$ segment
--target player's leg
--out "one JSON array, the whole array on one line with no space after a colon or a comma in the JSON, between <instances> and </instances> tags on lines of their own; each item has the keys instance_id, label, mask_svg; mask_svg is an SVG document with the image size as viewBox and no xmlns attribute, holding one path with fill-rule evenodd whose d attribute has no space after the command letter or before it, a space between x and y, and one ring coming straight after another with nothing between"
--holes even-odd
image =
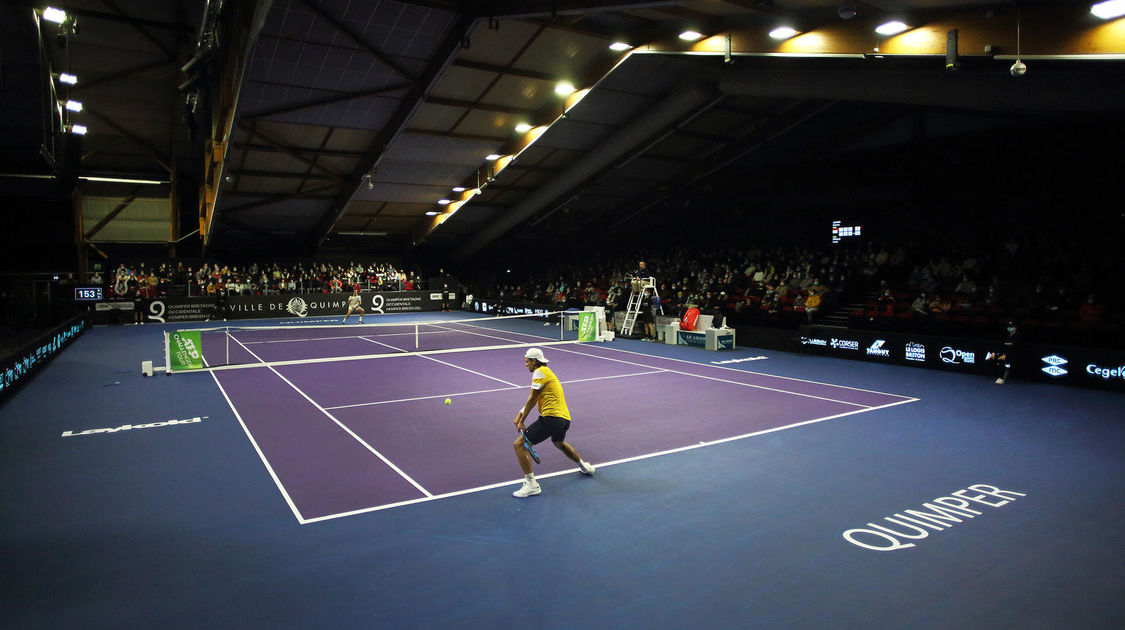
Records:
<instances>
[{"instance_id":1,"label":"player's leg","mask_svg":"<svg viewBox=\"0 0 1125 630\"><path fill-rule=\"evenodd\" d=\"M539 443L549 436L549 431L543 422L543 418L541 417L527 427L522 435L518 436L513 446L522 471L524 475L523 485L512 495L521 498L541 494L541 488L536 480L532 471L530 454L524 443L525 438L533 444Z\"/></svg>"},{"instance_id":2,"label":"player's leg","mask_svg":"<svg viewBox=\"0 0 1125 630\"><path fill-rule=\"evenodd\" d=\"M361 307L355 307L358 312L359 319L358 320L361 325L363 322L363 316L365 312L363 308Z\"/></svg>"},{"instance_id":3,"label":"player's leg","mask_svg":"<svg viewBox=\"0 0 1125 630\"><path fill-rule=\"evenodd\" d=\"M532 474L532 466L530 454L524 445L523 439L524 441L523 435L519 435L513 444L514 450L521 469L525 476Z\"/></svg>"},{"instance_id":4,"label":"player's leg","mask_svg":"<svg viewBox=\"0 0 1125 630\"><path fill-rule=\"evenodd\" d=\"M565 441L565 436L571 424L570 420L552 418L552 444L568 458L579 465L580 471L584 474L590 475L594 474L594 467L590 464L582 459L579 454L570 444Z\"/></svg>"}]
</instances>

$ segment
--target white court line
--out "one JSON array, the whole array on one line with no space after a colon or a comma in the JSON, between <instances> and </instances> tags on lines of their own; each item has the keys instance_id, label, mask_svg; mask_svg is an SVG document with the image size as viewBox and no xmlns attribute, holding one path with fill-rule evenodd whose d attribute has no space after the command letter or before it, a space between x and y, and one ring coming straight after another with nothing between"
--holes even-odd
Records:
<instances>
[{"instance_id":1,"label":"white court line","mask_svg":"<svg viewBox=\"0 0 1125 630\"><path fill-rule=\"evenodd\" d=\"M424 355L419 355L423 358L451 367L468 372L481 377L499 382L512 387L518 387L516 384L463 367L459 366ZM391 348L394 348L388 344L372 339L365 337L360 338L373 343Z\"/></svg>"},{"instance_id":2,"label":"white court line","mask_svg":"<svg viewBox=\"0 0 1125 630\"><path fill-rule=\"evenodd\" d=\"M669 372L687 376L792 395L833 402L860 407L871 408L871 406L853 402L760 385L745 383L663 368L610 357L604 357L594 354L561 348L555 350L603 360L618 362L650 369L663 369ZM880 392L786 377L778 377L771 375L718 366L706 365L702 367L724 369L743 374L750 374L821 385L829 387L859 391L903 398L899 395ZM666 357L661 357L611 348L605 348L619 352L625 352L648 358L669 359ZM498 335L487 335L483 333L471 333L480 336L506 341L519 341ZM703 365L679 359L670 359L695 366ZM525 333L507 333L521 335Z\"/></svg>"},{"instance_id":3,"label":"white court line","mask_svg":"<svg viewBox=\"0 0 1125 630\"><path fill-rule=\"evenodd\" d=\"M873 390L816 381L747 370L743 370L726 366L697 363L683 359L653 355L623 349L600 346L604 350L631 354L648 358L680 362L695 366L702 366L717 369L727 370L743 374L752 374L767 377L813 384L836 388L903 398L911 398L906 396Z\"/></svg>"},{"instance_id":4,"label":"white court line","mask_svg":"<svg viewBox=\"0 0 1125 630\"><path fill-rule=\"evenodd\" d=\"M669 369L665 369L666 372L681 375L735 385L771 391L779 393L810 398L870 409L872 406L858 403L786 390L712 377ZM594 355L561 348L554 351L567 352L584 356L646 368L659 369L654 366L608 357L599 357Z\"/></svg>"},{"instance_id":5,"label":"white court line","mask_svg":"<svg viewBox=\"0 0 1125 630\"><path fill-rule=\"evenodd\" d=\"M643 460L708 447L802 426L821 422L842 417L891 407L917 401L917 397L902 400L875 407L869 407L749 433L637 456L601 463L591 462L599 470L620 464ZM477 487L366 508L302 520L301 524L313 523L420 503L490 490L523 482L521 478ZM580 472L578 468L572 468L536 476L537 480Z\"/></svg>"},{"instance_id":6,"label":"white court line","mask_svg":"<svg viewBox=\"0 0 1125 630\"><path fill-rule=\"evenodd\" d=\"M399 399L358 403L326 407L327 410L332 410L406 402L411 402L423 400L439 399L449 397L492 393L530 388L530 385L520 385L510 384L510 387L480 390L456 393L448 393ZM564 384L628 377L662 373L666 370L655 370L651 371L568 380L560 382Z\"/></svg>"},{"instance_id":7,"label":"white court line","mask_svg":"<svg viewBox=\"0 0 1125 630\"><path fill-rule=\"evenodd\" d=\"M243 420L241 415L236 408L214 372L211 375L245 433L252 446L257 453L268 473L281 493L285 501L288 505L299 522L305 522L304 518L266 457Z\"/></svg>"},{"instance_id":8,"label":"white court line","mask_svg":"<svg viewBox=\"0 0 1125 630\"><path fill-rule=\"evenodd\" d=\"M792 396L801 396L805 398L815 398L819 400L827 400L831 403L838 403L842 405L851 405L857 407L872 408L872 405L864 405L857 403L850 402L850 400L842 400L809 394L803 394L798 391L791 391L788 389L778 389L775 387L767 387L764 385L754 385L747 382L741 382L708 376L698 375L694 373L662 368L666 371L680 375L722 382L726 382L731 385L737 385L741 387L752 387L756 389L764 389L768 391L776 391L781 394L788 394ZM641 368L647 368L657 370L662 369L655 366L647 366L647 364L639 363L622 359L615 359L611 357L599 357L595 354L591 354L574 350L568 350L565 348L556 348L555 352L567 352L605 361L610 361L627 364ZM483 333L474 333L484 336L503 341L516 341L502 336L492 335L486 335ZM633 354L639 354L643 357L653 358L651 354L642 354L637 352ZM685 363L690 363L694 366L700 366L701 363L691 363L691 361L681 361ZM759 373L757 372L747 372L743 370L731 370L741 373ZM830 385L825 382L817 385L824 385L830 387L837 387L834 385ZM718 368L721 366L703 366L710 368ZM847 386L845 389L854 389ZM890 395L899 397L901 396L891 394ZM817 382L815 381L804 381L807 382ZM874 394L878 394L876 390Z\"/></svg>"},{"instance_id":9,"label":"white court line","mask_svg":"<svg viewBox=\"0 0 1125 630\"><path fill-rule=\"evenodd\" d=\"M387 465L418 490L427 496L432 496L430 492L419 484L381 453L341 422L326 409L306 394L288 379L282 375L272 366L267 366L270 370L299 394L358 442ZM253 356L260 361L262 360L251 351L243 346Z\"/></svg>"}]
</instances>

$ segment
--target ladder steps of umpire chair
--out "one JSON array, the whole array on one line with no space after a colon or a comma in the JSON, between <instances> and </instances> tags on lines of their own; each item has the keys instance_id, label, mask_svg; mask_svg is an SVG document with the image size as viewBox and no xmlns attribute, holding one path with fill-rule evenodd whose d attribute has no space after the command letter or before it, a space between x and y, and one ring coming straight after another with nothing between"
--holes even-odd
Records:
<instances>
[{"instance_id":1,"label":"ladder steps of umpire chair","mask_svg":"<svg viewBox=\"0 0 1125 630\"><path fill-rule=\"evenodd\" d=\"M621 332L623 337L631 337L638 317L644 305L645 289L651 289L653 297L659 297L655 284L655 280L652 276L648 278L639 278L641 286L638 290L634 284L631 291ZM662 307L659 307L660 314L663 314Z\"/></svg>"}]
</instances>

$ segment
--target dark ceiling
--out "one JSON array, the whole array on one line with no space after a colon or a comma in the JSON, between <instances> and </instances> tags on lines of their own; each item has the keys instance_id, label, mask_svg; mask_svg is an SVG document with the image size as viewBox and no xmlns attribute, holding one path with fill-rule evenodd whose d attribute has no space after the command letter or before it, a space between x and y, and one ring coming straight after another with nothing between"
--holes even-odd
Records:
<instances>
[{"instance_id":1,"label":"dark ceiling","mask_svg":"<svg viewBox=\"0 0 1125 630\"><path fill-rule=\"evenodd\" d=\"M173 243L204 254L254 251L288 255L357 250L404 257L418 252L461 260L495 249L550 243L594 230L603 234L666 207L673 196L718 175L755 185L740 163L765 159L800 170L812 156L839 155L863 146L898 145L940 136L1076 116L1119 116L1125 102L1122 83L1125 36L1089 15L1089 3L916 0L692 0L599 2L576 0L318 0L232 1L74 0L57 5L78 19L78 33L34 18L43 5L24 2L2 7L0 196L65 195L75 175L82 246L102 254L116 243ZM79 75L79 83L53 96L82 99L84 110L68 118L89 128L78 146L51 129L53 100L40 77L47 66ZM899 37L879 37L872 29L892 17L913 27ZM778 42L764 35L784 21L806 34ZM959 31L957 71L947 70L947 32ZM582 90L568 98L555 93L560 79ZM1018 79L1008 72L1018 55L1030 71ZM705 36L693 44L675 37L687 28ZM149 180L160 183L97 182L96 177ZM610 50L615 40L631 45L629 51Z\"/></svg>"}]
</instances>

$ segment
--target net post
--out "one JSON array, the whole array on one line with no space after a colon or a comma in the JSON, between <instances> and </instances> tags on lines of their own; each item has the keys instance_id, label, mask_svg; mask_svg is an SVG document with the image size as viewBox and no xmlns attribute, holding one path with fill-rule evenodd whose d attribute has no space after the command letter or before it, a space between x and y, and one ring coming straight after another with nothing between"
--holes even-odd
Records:
<instances>
[{"instance_id":1,"label":"net post","mask_svg":"<svg viewBox=\"0 0 1125 630\"><path fill-rule=\"evenodd\" d=\"M170 343L169 332L166 330L163 331L164 343L164 359L165 373L168 374L172 373L171 367L169 343Z\"/></svg>"}]
</instances>

